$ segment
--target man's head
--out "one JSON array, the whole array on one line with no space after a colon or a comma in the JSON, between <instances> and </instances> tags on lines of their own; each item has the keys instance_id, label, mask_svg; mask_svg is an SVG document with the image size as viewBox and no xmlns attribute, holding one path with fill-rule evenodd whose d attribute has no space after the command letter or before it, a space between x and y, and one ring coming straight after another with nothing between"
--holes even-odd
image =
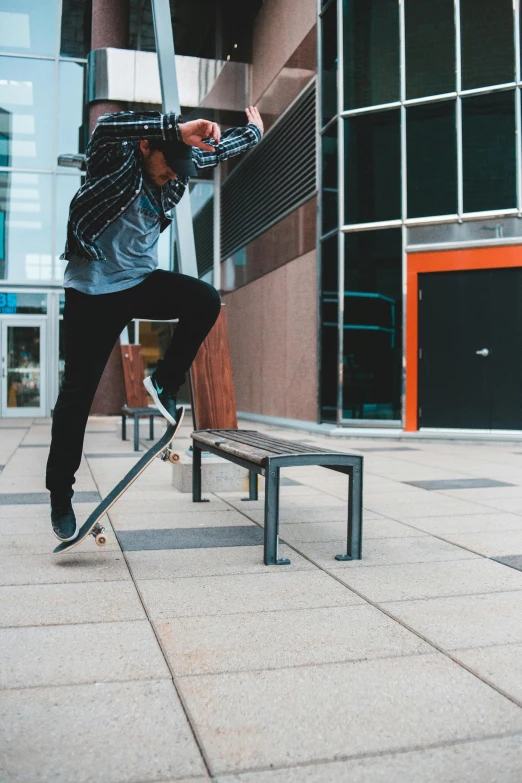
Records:
<instances>
[{"instance_id":1,"label":"man's head","mask_svg":"<svg viewBox=\"0 0 522 783\"><path fill-rule=\"evenodd\" d=\"M144 174L154 185L161 187L178 176L195 176L197 172L192 156L192 148L180 142L168 142L161 140L143 140L139 142L142 156Z\"/></svg>"}]
</instances>

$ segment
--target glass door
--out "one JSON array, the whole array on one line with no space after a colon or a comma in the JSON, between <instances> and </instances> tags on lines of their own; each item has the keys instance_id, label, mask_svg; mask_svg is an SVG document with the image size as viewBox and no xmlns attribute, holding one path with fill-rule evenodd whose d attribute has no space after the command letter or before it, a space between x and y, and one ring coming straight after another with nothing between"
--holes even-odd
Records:
<instances>
[{"instance_id":1,"label":"glass door","mask_svg":"<svg viewBox=\"0 0 522 783\"><path fill-rule=\"evenodd\" d=\"M14 318L1 320L1 363L2 367L0 408L2 417L45 416L45 355L45 320L33 318L29 319Z\"/></svg>"}]
</instances>

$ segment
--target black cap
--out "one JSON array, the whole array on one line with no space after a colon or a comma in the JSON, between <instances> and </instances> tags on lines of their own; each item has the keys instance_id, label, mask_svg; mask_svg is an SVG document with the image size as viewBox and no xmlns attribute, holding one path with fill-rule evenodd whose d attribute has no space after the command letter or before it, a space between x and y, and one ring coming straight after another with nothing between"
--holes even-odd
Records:
<instances>
[{"instance_id":1,"label":"black cap","mask_svg":"<svg viewBox=\"0 0 522 783\"><path fill-rule=\"evenodd\" d=\"M178 175L185 177L197 176L197 169L194 162L192 154L192 147L180 141L154 141L153 147L162 152L170 168Z\"/></svg>"}]
</instances>

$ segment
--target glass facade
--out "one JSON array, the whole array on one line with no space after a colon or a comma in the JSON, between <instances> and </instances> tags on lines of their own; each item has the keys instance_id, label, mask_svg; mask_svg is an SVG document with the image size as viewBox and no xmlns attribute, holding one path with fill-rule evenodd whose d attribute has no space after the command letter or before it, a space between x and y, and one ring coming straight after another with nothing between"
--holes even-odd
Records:
<instances>
[{"instance_id":1,"label":"glass facade","mask_svg":"<svg viewBox=\"0 0 522 783\"><path fill-rule=\"evenodd\" d=\"M62 39L69 40L75 28L79 40L77 19L84 16L91 3L86 0L70 0L63 5L54 0L3 0L0 9L0 279L15 283L60 283L64 267L59 258L63 250L69 201L81 182L77 173L58 166L57 159L59 154L83 152L87 133L84 114L85 50L78 59L66 59L61 55L76 56L81 50L62 45Z\"/></svg>"},{"instance_id":2,"label":"glass facade","mask_svg":"<svg viewBox=\"0 0 522 783\"><path fill-rule=\"evenodd\" d=\"M449 226L522 212L521 143L522 138L520 38L521 18L519 3L503 0L494 4L484 0L439 0L435 3L419 0L333 0L320 6L318 26L319 70L323 111L319 130L321 159L319 256L322 279L321 402L323 419L345 423L357 419L402 421L403 309L406 234L410 227L434 224Z\"/></svg>"}]
</instances>

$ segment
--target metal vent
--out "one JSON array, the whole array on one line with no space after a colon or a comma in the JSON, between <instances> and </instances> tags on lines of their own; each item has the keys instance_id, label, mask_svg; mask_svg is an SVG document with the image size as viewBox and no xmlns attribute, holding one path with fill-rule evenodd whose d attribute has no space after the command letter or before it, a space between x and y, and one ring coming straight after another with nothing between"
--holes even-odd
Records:
<instances>
[{"instance_id":1,"label":"metal vent","mask_svg":"<svg viewBox=\"0 0 522 783\"><path fill-rule=\"evenodd\" d=\"M222 261L250 242L314 195L316 191L316 120L315 116L316 88L314 80L263 139L231 173L222 186L221 217L222 228L221 235Z\"/></svg>"}]
</instances>

